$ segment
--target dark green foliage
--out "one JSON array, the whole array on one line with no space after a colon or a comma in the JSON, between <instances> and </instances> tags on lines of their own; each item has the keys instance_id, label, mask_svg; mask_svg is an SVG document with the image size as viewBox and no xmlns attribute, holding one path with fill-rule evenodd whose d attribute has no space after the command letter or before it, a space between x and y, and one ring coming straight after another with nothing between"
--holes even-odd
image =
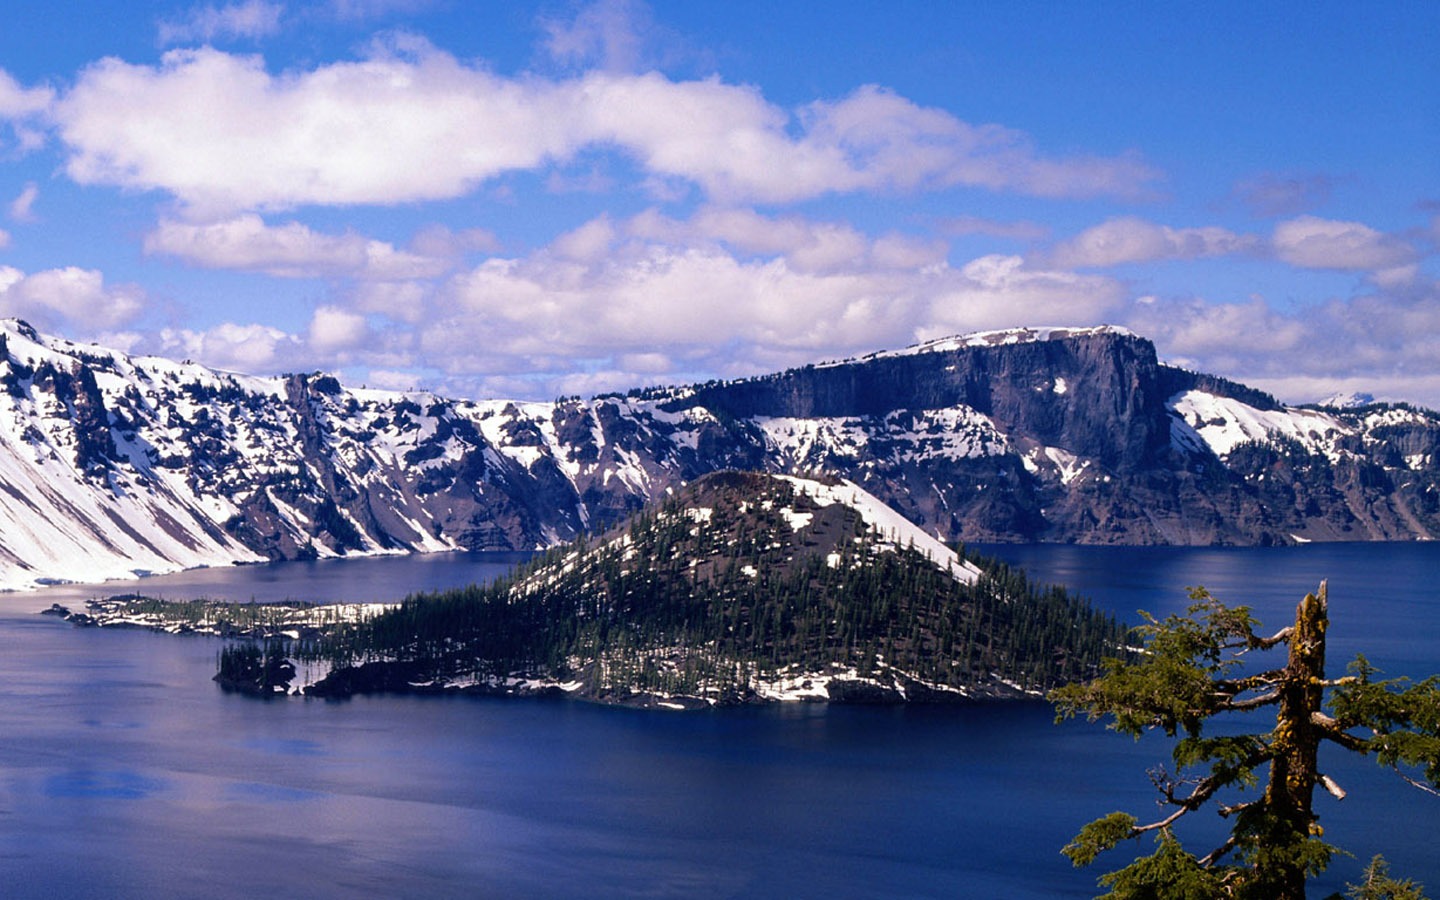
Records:
<instances>
[{"instance_id":1,"label":"dark green foliage","mask_svg":"<svg viewBox=\"0 0 1440 900\"><path fill-rule=\"evenodd\" d=\"M1350 678L1334 693L1333 706L1337 725L1342 728L1366 727L1372 732L1363 742L1363 750L1375 756L1378 763L1397 768L1404 766L1419 768L1424 779L1432 785L1440 785L1440 676L1433 676L1413 685L1405 678L1373 681L1376 671L1361 654L1349 666Z\"/></svg>"},{"instance_id":2,"label":"dark green foliage","mask_svg":"<svg viewBox=\"0 0 1440 900\"><path fill-rule=\"evenodd\" d=\"M399 608L330 638L325 652L341 667L379 660L418 665L434 677L517 675L583 682L594 696L639 691L739 700L756 677L773 676L792 666L803 672L827 672L834 666L866 677L882 667L935 686L953 688L994 687L996 676L1034 691L1095 674L1101 656L1114 652L1124 632L1112 620L1058 589L1036 587L1020 573L993 562L975 585L964 585L912 548L891 548L868 531L855 513L837 504L821 507L771 478L733 474L706 479L701 500L691 495L637 515L624 531L550 551L498 584L409 597ZM781 510L812 517L809 526L796 530Z\"/></svg>"},{"instance_id":3,"label":"dark green foliage","mask_svg":"<svg viewBox=\"0 0 1440 900\"><path fill-rule=\"evenodd\" d=\"M1422 886L1409 879L1394 879L1389 874L1389 868L1383 857L1376 855L1367 866L1359 884L1347 884L1346 897L1350 900L1425 900Z\"/></svg>"},{"instance_id":4,"label":"dark green foliage","mask_svg":"<svg viewBox=\"0 0 1440 900\"><path fill-rule=\"evenodd\" d=\"M1063 851L1079 867L1122 842L1157 831L1158 850L1099 880L1111 899L1221 897L1249 900L1301 900L1307 879L1325 870L1338 849L1325 842L1311 800L1317 786L1343 797L1340 787L1319 772L1318 751L1325 743L1376 758L1382 765L1417 770L1430 789L1440 786L1440 676L1412 685L1404 679L1378 681L1363 655L1350 665L1350 676L1329 682L1324 675L1327 598L1324 584L1300 603L1294 624L1271 637L1261 637L1247 607L1225 607L1202 589L1194 589L1188 614L1157 621L1149 615L1135 634L1144 648L1130 659L1107 659L1101 677L1051 692L1059 716L1110 717L1112 729L1137 737L1153 728L1178 739L1172 752L1176 773L1151 773L1170 814L1142 826L1135 817L1118 811L1086 825ZM1212 801L1232 825L1226 842L1201 858L1184 851L1174 831L1177 821ZM1276 710L1272 731L1208 736L1204 727L1217 715L1267 709ZM1381 863L1372 863L1363 886L1351 897L1418 900L1419 887L1388 878ZM1288 645L1289 658L1282 667L1257 671L1253 653ZM1223 805L1215 798L1223 791L1242 793L1258 787L1267 768L1262 796ZM1421 787L1420 779L1401 771L1402 776Z\"/></svg>"},{"instance_id":5,"label":"dark green foliage","mask_svg":"<svg viewBox=\"0 0 1440 900\"><path fill-rule=\"evenodd\" d=\"M1159 847L1153 855L1141 859L1131 866L1101 877L1099 884L1110 889L1109 897L1118 900L1213 900L1229 895L1223 877L1202 865L1168 832L1163 832L1157 839Z\"/></svg>"},{"instance_id":6,"label":"dark green foliage","mask_svg":"<svg viewBox=\"0 0 1440 900\"><path fill-rule=\"evenodd\" d=\"M286 693L296 673L295 665L286 658L286 647L281 641L267 641L262 648L258 642L249 641L242 643L229 645L220 652L218 660L218 671L214 679L225 689L258 696L272 696Z\"/></svg>"}]
</instances>

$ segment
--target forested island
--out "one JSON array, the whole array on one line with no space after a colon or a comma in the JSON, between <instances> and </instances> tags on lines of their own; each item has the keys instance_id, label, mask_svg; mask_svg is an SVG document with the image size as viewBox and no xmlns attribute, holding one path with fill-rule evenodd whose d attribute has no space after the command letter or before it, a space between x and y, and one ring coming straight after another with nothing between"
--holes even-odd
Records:
<instances>
[{"instance_id":1,"label":"forested island","mask_svg":"<svg viewBox=\"0 0 1440 900\"><path fill-rule=\"evenodd\" d=\"M731 472L704 477L603 534L550 549L494 583L410 596L395 605L236 604L204 600L170 601L133 595L90 601L85 612L49 609L79 625L216 635L233 641L218 653L216 681L228 689L266 697L297 693L331 698L379 692L568 696L603 703L680 708L790 700L885 703L929 703L1042 696L1049 688L1096 675L1101 659L1121 649L1127 629L1060 587L1038 586L1017 569L945 546L851 482Z\"/></svg>"},{"instance_id":2,"label":"forested island","mask_svg":"<svg viewBox=\"0 0 1440 900\"><path fill-rule=\"evenodd\" d=\"M411 597L381 615L332 630L306 651L327 661L330 674L304 689L308 695L339 696L357 692L459 689L488 693L560 692L605 703L690 706L791 699L863 702L939 702L1038 695L1052 686L1092 675L1121 644L1126 629L1060 588L1035 586L1020 572L997 562L966 559L918 530L852 483L723 472L700 480L603 535L550 550L497 583Z\"/></svg>"}]
</instances>

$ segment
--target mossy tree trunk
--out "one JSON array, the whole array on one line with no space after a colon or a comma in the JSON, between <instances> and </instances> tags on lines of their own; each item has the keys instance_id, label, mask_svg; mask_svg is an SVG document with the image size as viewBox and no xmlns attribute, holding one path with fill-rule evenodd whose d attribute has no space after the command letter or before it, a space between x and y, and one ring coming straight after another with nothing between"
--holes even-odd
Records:
<instances>
[{"instance_id":1,"label":"mossy tree trunk","mask_svg":"<svg viewBox=\"0 0 1440 900\"><path fill-rule=\"evenodd\" d=\"M1268 825L1275 830L1268 844L1284 850L1278 853L1257 852L1257 874L1276 900L1304 900L1308 855L1299 851L1318 830L1312 804L1314 788L1319 779L1318 755L1323 733L1313 720L1321 712L1324 696L1325 636L1328 622L1326 585L1322 584L1317 594L1307 594L1298 606L1289 644L1288 662L1279 685L1279 703L1271 747L1273 758L1264 802L1272 818Z\"/></svg>"}]
</instances>

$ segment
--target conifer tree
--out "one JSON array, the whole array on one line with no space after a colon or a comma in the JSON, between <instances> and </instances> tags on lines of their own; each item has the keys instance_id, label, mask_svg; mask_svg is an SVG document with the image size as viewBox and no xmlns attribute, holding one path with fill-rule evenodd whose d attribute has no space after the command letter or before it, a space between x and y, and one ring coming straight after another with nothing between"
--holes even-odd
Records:
<instances>
[{"instance_id":1,"label":"conifer tree","mask_svg":"<svg viewBox=\"0 0 1440 900\"><path fill-rule=\"evenodd\" d=\"M1440 675L1412 684L1405 679L1375 680L1376 670L1360 655L1344 678L1326 680L1325 647L1328 621L1326 584L1317 591L1300 601L1293 624L1266 638L1256 634L1258 623L1244 606L1226 607L1202 589L1192 589L1189 614L1158 621L1148 615L1138 632L1144 646L1128 660L1108 659L1100 678L1052 691L1058 720L1084 713L1092 720L1110 716L1112 729L1136 737L1153 728L1178 739L1172 752L1176 771L1152 776L1170 813L1144 825L1128 813L1116 812L1086 825L1063 851L1079 867L1125 840L1156 833L1157 851L1099 879L1112 900L1136 898L1263 898L1267 900L1304 900L1306 880L1324 870L1338 848L1326 843L1312 802L1317 785L1340 799L1345 791L1320 769L1319 751L1324 744L1374 758L1417 786L1432 791L1440 787ZM1234 823L1227 841L1199 858L1185 850L1173 829L1177 821L1214 801L1218 813ZM1230 712L1253 713L1268 709L1276 711L1273 730L1212 736L1204 728L1214 715ZM1288 659L1282 668L1247 672L1245 654L1288 646ZM1215 796L1224 789L1259 789L1264 790L1252 799L1221 806Z\"/></svg>"}]
</instances>

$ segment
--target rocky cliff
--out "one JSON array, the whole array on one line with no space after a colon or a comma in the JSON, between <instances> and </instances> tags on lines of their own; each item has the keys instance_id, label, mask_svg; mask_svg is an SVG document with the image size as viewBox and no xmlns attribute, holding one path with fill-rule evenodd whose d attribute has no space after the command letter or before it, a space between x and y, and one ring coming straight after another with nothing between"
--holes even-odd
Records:
<instances>
[{"instance_id":1,"label":"rocky cliff","mask_svg":"<svg viewBox=\"0 0 1440 900\"><path fill-rule=\"evenodd\" d=\"M241 561L385 552L541 548L612 523L704 473L726 469L820 473L851 479L942 540L1197 544L1430 538L1440 534L1440 415L1401 405L1292 409L1244 385L1164 365L1149 341L1117 328L1019 330L972 335L751 379L545 403L469 400L345 388L332 376L250 377L62 341L10 319L0 326L0 587L21 588L54 579L86 580Z\"/></svg>"}]
</instances>

